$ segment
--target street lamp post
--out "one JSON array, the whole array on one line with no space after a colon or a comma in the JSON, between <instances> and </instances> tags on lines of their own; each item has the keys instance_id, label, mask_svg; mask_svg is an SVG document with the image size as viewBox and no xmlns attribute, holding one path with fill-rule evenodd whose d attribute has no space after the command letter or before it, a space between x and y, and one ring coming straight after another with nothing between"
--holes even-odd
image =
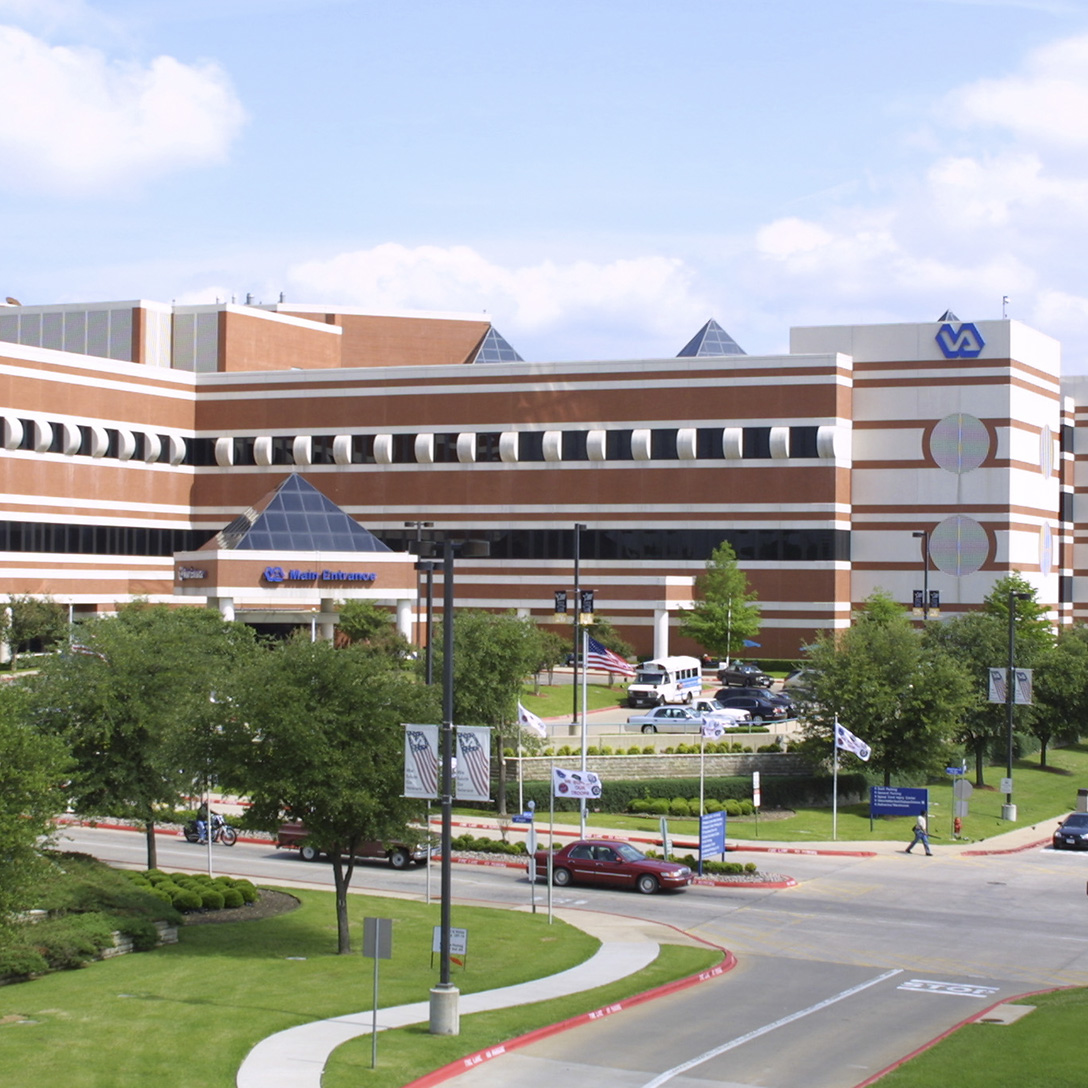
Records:
<instances>
[{"instance_id":1,"label":"street lamp post","mask_svg":"<svg viewBox=\"0 0 1088 1088\"><path fill-rule=\"evenodd\" d=\"M426 573L426 648L425 652L426 670L426 684L429 686L433 684L433 578L436 562L432 560L419 560L415 565L415 571Z\"/></svg>"},{"instance_id":2,"label":"street lamp post","mask_svg":"<svg viewBox=\"0 0 1088 1088\"><path fill-rule=\"evenodd\" d=\"M575 523L573 536L574 614L573 645L572 726L578 723L578 710L579 704L578 693L579 659L581 627L580 621L581 609L580 582L580 533L586 529L586 525L581 523Z\"/></svg>"},{"instance_id":3,"label":"street lamp post","mask_svg":"<svg viewBox=\"0 0 1088 1088\"><path fill-rule=\"evenodd\" d=\"M1010 590L1008 596L1008 655L1006 681L1006 726L1007 756L1006 775L1009 788L1005 798L1002 814L1004 820L1015 822L1017 815L1016 807L1013 803L1012 778L1014 723L1015 678L1014 672L1015 660L1015 635L1016 601L1031 599L1029 593Z\"/></svg>"},{"instance_id":4,"label":"street lamp post","mask_svg":"<svg viewBox=\"0 0 1088 1088\"><path fill-rule=\"evenodd\" d=\"M922 539L923 559L923 602L922 609L924 622L929 620L929 579L930 557L930 534L928 530L912 531L912 537Z\"/></svg>"},{"instance_id":5,"label":"street lamp post","mask_svg":"<svg viewBox=\"0 0 1088 1088\"><path fill-rule=\"evenodd\" d=\"M414 552L418 559L421 554L422 538L422 529L434 527L434 523L429 521L416 520L404 522L404 528L415 529L415 547ZM418 613L419 586L418 573L417 574L417 599L415 633L414 641L418 652L420 648L420 625ZM416 567L417 572L425 569L417 562Z\"/></svg>"}]
</instances>

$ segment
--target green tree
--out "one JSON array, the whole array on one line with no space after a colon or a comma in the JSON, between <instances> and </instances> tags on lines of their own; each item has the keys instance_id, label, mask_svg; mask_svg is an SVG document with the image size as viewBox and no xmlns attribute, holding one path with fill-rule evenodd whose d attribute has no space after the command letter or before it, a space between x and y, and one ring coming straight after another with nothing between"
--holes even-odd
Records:
<instances>
[{"instance_id":1,"label":"green tree","mask_svg":"<svg viewBox=\"0 0 1088 1088\"><path fill-rule=\"evenodd\" d=\"M1053 646L1042 654L1034 671L1033 695L1035 703L1035 712L1029 722L1029 728L1040 744L1040 767L1047 767L1047 751L1051 743L1073 744L1083 735L1088 717L1088 627L1080 625L1061 630Z\"/></svg>"},{"instance_id":2,"label":"green tree","mask_svg":"<svg viewBox=\"0 0 1088 1088\"><path fill-rule=\"evenodd\" d=\"M43 735L33 728L26 712L26 694L18 685L6 684L0 687L0 836L3 842L3 863L0 867L0 932L14 912L30 905L29 897L41 867L40 845L53 830L52 819L65 807L63 784L69 765L69 755L60 738Z\"/></svg>"},{"instance_id":3,"label":"green tree","mask_svg":"<svg viewBox=\"0 0 1088 1088\"><path fill-rule=\"evenodd\" d=\"M955 658L970 678L972 697L960 724L957 739L975 761L975 786L983 787L985 765L996 752L1004 750L1007 740L1007 711L1005 705L988 702L988 669L1008 666L1009 592L1028 594L1028 599L1016 601L1014 633L1015 645L1015 665L1033 669L1054 647L1054 634L1043 607L1036 601L1034 588L1017 571L997 580L980 611L963 614L945 622L928 624L926 631L926 641L940 646ZM1014 709L1014 727L1020 734L1029 732L1037 710L1033 707L1017 705Z\"/></svg>"},{"instance_id":4,"label":"green tree","mask_svg":"<svg viewBox=\"0 0 1088 1088\"><path fill-rule=\"evenodd\" d=\"M541 644L541 653L537 664L534 668L535 693L539 694L541 674L547 670L551 684L555 666L563 662L570 651L570 644L567 638L553 631L543 628L539 628Z\"/></svg>"},{"instance_id":5,"label":"green tree","mask_svg":"<svg viewBox=\"0 0 1088 1088\"><path fill-rule=\"evenodd\" d=\"M516 743L517 705L525 679L532 674L541 660L545 644L542 630L530 619L518 617L512 612L500 613L472 610L456 611L454 627L454 723L461 725L480 725L492 727L492 752L498 759L499 780L498 813L505 816L505 793L506 771L503 749ZM436 676L442 676L442 632L436 635Z\"/></svg>"},{"instance_id":6,"label":"green tree","mask_svg":"<svg viewBox=\"0 0 1088 1088\"><path fill-rule=\"evenodd\" d=\"M376 651L404 660L410 656L412 647L396 628L394 617L389 611L369 600L350 600L340 605L337 629L353 643L361 643Z\"/></svg>"},{"instance_id":7,"label":"green tree","mask_svg":"<svg viewBox=\"0 0 1088 1088\"><path fill-rule=\"evenodd\" d=\"M822 635L808 652L811 683L808 693L805 732L815 750L830 753L835 720L872 747L871 767L881 772L886 786L894 774L919 778L945 765L958 722L971 698L969 679L955 660L938 648L929 647L913 627L905 610L881 590L870 596L845 632Z\"/></svg>"},{"instance_id":8,"label":"green tree","mask_svg":"<svg viewBox=\"0 0 1088 1088\"><path fill-rule=\"evenodd\" d=\"M388 658L355 646L337 650L331 644L294 637L245 662L234 690L234 714L225 727L230 748L229 779L250 797L252 818L273 830L285 816L303 821L314 844L333 859L339 953L351 952L347 913L347 894L354 870L354 855L363 841L405 838L409 823L421 817L421 802L403 797L404 723L437 721L437 687L426 687Z\"/></svg>"},{"instance_id":9,"label":"green tree","mask_svg":"<svg viewBox=\"0 0 1088 1088\"><path fill-rule=\"evenodd\" d=\"M37 646L43 650L48 650L64 640L67 636L69 627L67 608L48 597L22 596L10 596L6 607L2 611L2 637L9 645L11 654L10 667L15 672L19 651Z\"/></svg>"},{"instance_id":10,"label":"green tree","mask_svg":"<svg viewBox=\"0 0 1088 1088\"><path fill-rule=\"evenodd\" d=\"M82 814L137 819L145 824L148 866L156 866L154 823L158 808L176 809L208 775L212 760L208 739L230 712L229 690L232 670L255 646L251 628L225 621L211 609L195 607L172 608L138 602L121 608L117 615L83 623L77 650L47 659L39 675L30 681L32 717L44 731L64 738L75 760L69 792L72 805Z\"/></svg>"},{"instance_id":11,"label":"green tree","mask_svg":"<svg viewBox=\"0 0 1088 1088\"><path fill-rule=\"evenodd\" d=\"M760 631L761 617L756 594L749 588L746 575L738 568L735 552L729 542L723 542L713 552L706 564L705 572L696 579L694 607L681 614L679 629L681 634L695 641L708 652L720 658L730 658L742 649L746 640L754 640Z\"/></svg>"}]
</instances>

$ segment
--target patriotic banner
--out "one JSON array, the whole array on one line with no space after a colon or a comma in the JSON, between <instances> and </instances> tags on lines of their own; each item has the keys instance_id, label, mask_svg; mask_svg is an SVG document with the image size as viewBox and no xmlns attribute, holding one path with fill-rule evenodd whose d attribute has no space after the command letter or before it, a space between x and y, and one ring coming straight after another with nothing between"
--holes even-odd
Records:
<instances>
[{"instance_id":1,"label":"patriotic banner","mask_svg":"<svg viewBox=\"0 0 1088 1088\"><path fill-rule=\"evenodd\" d=\"M534 732L542 738L546 738L548 734L547 727L541 718L529 711L519 702L517 708L518 715L517 719L520 726Z\"/></svg>"},{"instance_id":2,"label":"patriotic banner","mask_svg":"<svg viewBox=\"0 0 1088 1088\"><path fill-rule=\"evenodd\" d=\"M611 672L627 676L634 676L637 672L629 663L591 637L587 637L587 646L586 663L587 669Z\"/></svg>"},{"instance_id":3,"label":"patriotic banner","mask_svg":"<svg viewBox=\"0 0 1088 1088\"><path fill-rule=\"evenodd\" d=\"M439 726L431 724L405 724L404 797L435 799L439 796Z\"/></svg>"},{"instance_id":4,"label":"patriotic banner","mask_svg":"<svg viewBox=\"0 0 1088 1088\"><path fill-rule=\"evenodd\" d=\"M1018 705L1031 705L1033 700L1033 669L1013 669L1015 681L1013 693L1013 702ZM988 702L1002 704L1006 702L1008 697L1007 680L1008 670L1004 668L988 668L989 683Z\"/></svg>"},{"instance_id":5,"label":"patriotic banner","mask_svg":"<svg viewBox=\"0 0 1088 1088\"><path fill-rule=\"evenodd\" d=\"M836 721L835 726L835 746L848 751L856 755L863 761L869 761L871 754L871 747Z\"/></svg>"},{"instance_id":6,"label":"patriotic banner","mask_svg":"<svg viewBox=\"0 0 1088 1088\"><path fill-rule=\"evenodd\" d=\"M574 771L569 771L558 768L553 768L552 797L598 799L601 795L601 781L598 775L592 772Z\"/></svg>"},{"instance_id":7,"label":"patriotic banner","mask_svg":"<svg viewBox=\"0 0 1088 1088\"><path fill-rule=\"evenodd\" d=\"M724 735L725 728L724 725L720 720L707 717L704 717L701 728L701 735L705 738L717 739Z\"/></svg>"},{"instance_id":8,"label":"patriotic banner","mask_svg":"<svg viewBox=\"0 0 1088 1088\"><path fill-rule=\"evenodd\" d=\"M491 764L490 759L490 727L480 727L458 726L456 732L456 771L455 796L458 800L490 801Z\"/></svg>"}]
</instances>

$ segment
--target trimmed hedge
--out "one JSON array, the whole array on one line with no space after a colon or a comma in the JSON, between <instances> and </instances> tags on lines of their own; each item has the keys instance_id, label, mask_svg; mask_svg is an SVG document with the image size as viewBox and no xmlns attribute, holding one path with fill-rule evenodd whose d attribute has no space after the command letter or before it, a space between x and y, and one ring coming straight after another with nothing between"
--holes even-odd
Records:
<instances>
[{"instance_id":1,"label":"trimmed hedge","mask_svg":"<svg viewBox=\"0 0 1088 1088\"><path fill-rule=\"evenodd\" d=\"M630 812L635 800L699 796L699 778L676 778L633 780L605 780L602 785L602 797L589 803L594 812ZM804 775L774 776L763 774L761 778L762 804L765 809L793 809L807 807L830 806L832 799L832 775ZM751 776L707 777L704 781L704 795L709 811L709 802L745 801L751 798ZM839 772L839 803L851 803L864 800L870 783L863 772L853 772L848 774ZM550 807L549 782L532 780L521 785L524 802L534 801L538 815L546 813ZM508 812L518 812L518 782L508 780L506 803ZM556 811L578 811L578 800L557 797L554 802ZM479 806L482 810L494 813L494 807Z\"/></svg>"}]
</instances>

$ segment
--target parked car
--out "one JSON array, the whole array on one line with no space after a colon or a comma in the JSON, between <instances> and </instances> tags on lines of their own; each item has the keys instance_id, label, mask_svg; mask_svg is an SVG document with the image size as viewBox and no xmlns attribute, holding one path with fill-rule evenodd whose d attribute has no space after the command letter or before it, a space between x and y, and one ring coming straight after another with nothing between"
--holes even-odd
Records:
<instances>
[{"instance_id":1,"label":"parked car","mask_svg":"<svg viewBox=\"0 0 1088 1088\"><path fill-rule=\"evenodd\" d=\"M717 720L727 727L737 725L749 723L752 717L748 711L738 708L725 706L715 698L700 697L692 702L691 709L705 718Z\"/></svg>"},{"instance_id":2,"label":"parked car","mask_svg":"<svg viewBox=\"0 0 1088 1088\"><path fill-rule=\"evenodd\" d=\"M813 670L806 668L798 668L791 671L787 676L783 682L783 690L798 689L802 691L806 691L810 690L813 676Z\"/></svg>"},{"instance_id":3,"label":"parked car","mask_svg":"<svg viewBox=\"0 0 1088 1088\"><path fill-rule=\"evenodd\" d=\"M424 842L393 841L389 842L364 841L355 854L356 860L386 860L394 869L405 869L413 862L424 862L427 857L427 848ZM317 861L323 852L308 841L308 831L301 822L287 822L278 829L276 847L282 849L297 849L301 858L307 861Z\"/></svg>"},{"instance_id":4,"label":"parked car","mask_svg":"<svg viewBox=\"0 0 1088 1088\"><path fill-rule=\"evenodd\" d=\"M1088 849L1088 813L1076 812L1065 817L1053 833L1052 844L1054 849L1070 849L1075 850Z\"/></svg>"},{"instance_id":5,"label":"parked car","mask_svg":"<svg viewBox=\"0 0 1088 1088\"><path fill-rule=\"evenodd\" d=\"M730 694L728 689L722 689L717 696L718 701L727 707L735 707L749 711L752 723L758 725L768 722L774 723L789 720L790 714L787 708L766 698L766 696L738 695Z\"/></svg>"},{"instance_id":6,"label":"parked car","mask_svg":"<svg viewBox=\"0 0 1088 1088\"><path fill-rule=\"evenodd\" d=\"M570 843L552 856L552 883L561 888L575 883L624 888L636 888L642 893L651 894L661 889L678 889L686 887L693 880L690 867L673 862L649 858L629 843L610 840L581 840ZM534 856L536 876L547 880L549 851L537 851Z\"/></svg>"},{"instance_id":7,"label":"parked car","mask_svg":"<svg viewBox=\"0 0 1088 1088\"><path fill-rule=\"evenodd\" d=\"M625 730L639 730L644 733L700 733L704 717L689 707L664 705L628 717Z\"/></svg>"},{"instance_id":8,"label":"parked car","mask_svg":"<svg viewBox=\"0 0 1088 1088\"><path fill-rule=\"evenodd\" d=\"M767 674L757 665L740 661L734 661L729 665L719 670L716 677L720 683L731 686L747 686L765 688L770 687L773 682L773 678Z\"/></svg>"},{"instance_id":9,"label":"parked car","mask_svg":"<svg viewBox=\"0 0 1088 1088\"><path fill-rule=\"evenodd\" d=\"M769 689L756 687L726 687L719 690L715 697L716 699L735 696L746 696L768 700L785 707L792 715L793 701L788 693L773 692Z\"/></svg>"}]
</instances>

